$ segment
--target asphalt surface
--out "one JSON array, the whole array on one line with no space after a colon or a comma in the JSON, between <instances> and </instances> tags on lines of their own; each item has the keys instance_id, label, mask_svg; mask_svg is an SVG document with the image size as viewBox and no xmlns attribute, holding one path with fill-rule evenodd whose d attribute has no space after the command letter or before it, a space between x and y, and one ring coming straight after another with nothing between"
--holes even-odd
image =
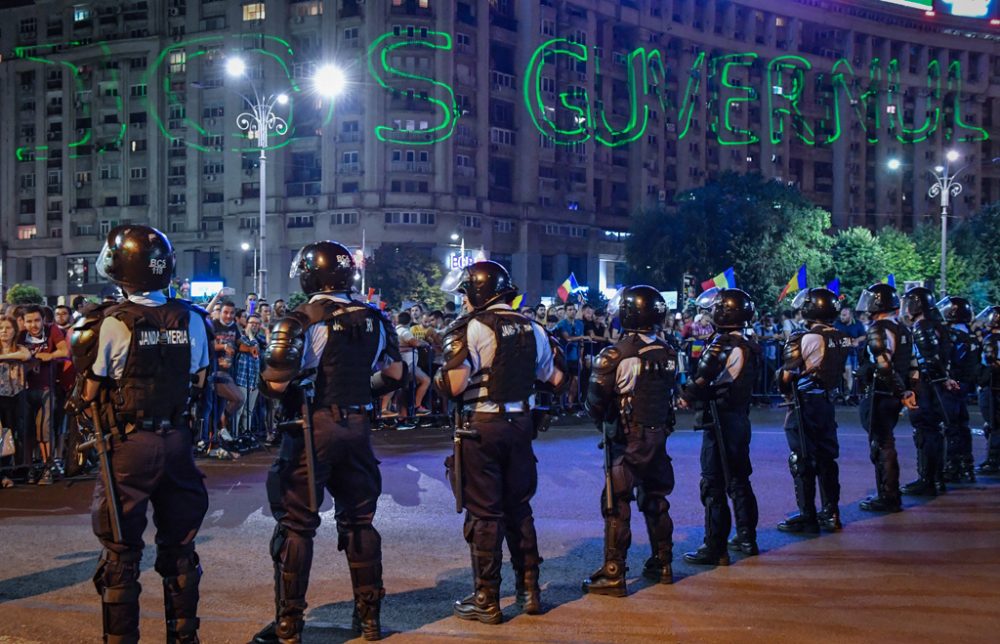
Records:
<instances>
[{"instance_id":1,"label":"asphalt surface","mask_svg":"<svg viewBox=\"0 0 1000 644\"><path fill-rule=\"evenodd\" d=\"M385 482L375 522L383 537L386 596L381 619L390 640L402 642L794 642L997 642L1000 623L1000 477L956 487L934 501L907 499L904 513L885 516L861 513L855 503L871 492L875 479L855 407L839 409L844 532L804 538L781 534L773 527L794 505L780 412L767 410L754 412L753 483L761 503L760 557L734 557L734 565L717 569L688 566L680 557L702 540L702 512L698 495L700 433L680 428L668 441L678 481L671 500L675 529L675 585L653 585L638 576L649 549L641 516L633 516L634 542L629 554L629 598L582 596L579 582L601 564L602 528L599 512L602 458L595 430L583 424L555 427L535 443L540 475L534 506L542 556L543 616L523 616L513 604L512 573L506 564L502 589L505 624L495 627L452 618L451 603L471 590L469 556L442 463L451 443L447 431L427 429L374 434ZM90 580L99 554L88 517L92 481L41 487L21 486L0 492L0 644L100 642L99 601ZM244 642L273 616L272 571L267 545L274 525L267 509L263 482L271 456L261 452L233 461L201 460L211 495L210 508L197 542L204 571L201 608L202 642ZM310 586L305 642L348 642L352 600L346 561L338 551L330 501L325 501ZM161 584L153 568L154 547L148 547L143 560L142 640L163 641ZM896 430L904 482L914 476L914 452L906 418ZM983 455L983 438L975 437L977 462ZM691 417L683 414L679 427L691 427ZM152 524L145 541L153 543Z\"/></svg>"}]
</instances>

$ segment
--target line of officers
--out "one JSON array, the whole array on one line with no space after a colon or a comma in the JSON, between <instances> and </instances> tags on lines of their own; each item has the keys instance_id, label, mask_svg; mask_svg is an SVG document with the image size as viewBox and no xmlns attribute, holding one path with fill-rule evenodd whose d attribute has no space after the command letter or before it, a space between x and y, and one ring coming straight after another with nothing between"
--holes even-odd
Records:
<instances>
[{"instance_id":1,"label":"line of officers","mask_svg":"<svg viewBox=\"0 0 1000 644\"><path fill-rule=\"evenodd\" d=\"M163 581L167 643L198 643L200 562L193 543L209 505L203 476L193 462L191 426L210 373L212 342L206 312L185 301L163 297L176 261L167 236L152 227L128 224L112 229L96 263L99 273L122 288L126 300L93 308L74 328L71 346L80 375L70 406L93 435L101 466L92 508L93 530L104 548L93 580L101 598L104 642L126 644L139 641L139 572L148 504L152 504L157 552L154 566ZM380 639L383 584L380 535L372 524L382 480L369 435L374 401L401 387L406 375L393 327L380 311L352 298L355 270L351 251L334 241L307 244L293 260L290 274L310 299L274 324L263 362L261 389L288 410L279 454L267 475L267 496L276 524L269 548L274 570L275 619L251 638L254 643L301 642L313 548L324 490L333 496L338 548L346 554L354 597L353 628L367 640ZM677 355L657 334L668 310L656 288L636 285L622 290L608 308L622 320L623 336L595 360L586 406L602 432L606 471L601 503L605 524L604 563L581 586L585 593L626 596L626 555L631 542L630 509L634 500L645 520L652 551L642 575L662 584L672 583L672 525L667 498L675 482L665 443L675 424L674 407L698 409L703 432L700 491L705 511L705 541L684 560L697 565L727 565L730 550L756 555L757 502L750 481L750 394L762 363L760 348L746 329L755 311L751 298L739 289L711 290L698 299L717 328L689 384L674 401ZM454 452L444 461L471 553L473 592L453 604L456 617L495 625L503 620L498 597L504 542L515 574L516 602L526 614L540 614L539 553L531 505L538 481L532 440L547 427L547 414L535 403L537 393L558 395L568 382L559 346L540 325L510 309L518 290L502 265L484 260L449 275L441 288L463 296L465 314L446 331L444 362L434 386L455 404ZM858 308L873 314L861 374L868 392L861 409L876 470L876 493L861 504L865 510L889 512L900 510L898 474L892 431L903 405L909 407L920 460L919 479L902 490L914 494L940 494L947 479L971 479L971 441L964 395L981 379L968 302L952 297L935 306L928 291L914 288L902 298L906 327L895 318L901 302L892 287L879 284L864 291ZM778 528L806 533L840 529L836 426L831 393L842 374L848 341L831 326L837 314L836 298L827 289L807 289L794 299L809 325L788 343L780 375L790 408L785 425L799 510ZM983 401L995 428L1000 308L990 306L980 317L989 330L983 355L989 366ZM1000 463L1000 432L993 431L985 471L996 472ZM821 511L815 508L816 481L821 493Z\"/></svg>"}]
</instances>

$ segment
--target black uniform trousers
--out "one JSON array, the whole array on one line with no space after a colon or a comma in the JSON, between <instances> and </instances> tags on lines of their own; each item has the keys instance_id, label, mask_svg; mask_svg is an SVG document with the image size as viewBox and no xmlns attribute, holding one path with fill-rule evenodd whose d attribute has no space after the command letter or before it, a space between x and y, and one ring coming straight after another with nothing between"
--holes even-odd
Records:
<instances>
[{"instance_id":1,"label":"black uniform trousers","mask_svg":"<svg viewBox=\"0 0 1000 644\"><path fill-rule=\"evenodd\" d=\"M370 437L370 420L367 412L342 414L337 408L314 409L312 416L315 456L315 472L317 504L322 505L324 488L333 496L339 548L346 554L356 601L372 603L382 598L381 537L372 524L382 485L379 463L373 452ZM321 521L320 515L308 508L309 495L304 441L301 434L286 433L283 437L279 455L271 467L267 479L267 492L272 514L278 523L270 546L275 568L276 619L301 620L307 605L305 600L313 552L313 539Z\"/></svg>"},{"instance_id":2,"label":"black uniform trousers","mask_svg":"<svg viewBox=\"0 0 1000 644\"><path fill-rule=\"evenodd\" d=\"M755 539L758 520L758 504L750 482L752 470L750 459L751 426L749 416L749 405L731 409L720 404L718 421L721 426L730 476L729 486L727 490L719 447L714 430L709 426L704 429L700 456L701 468L701 499L705 509L705 543L717 552L725 552L727 539L731 528L731 517L726 495L732 499L733 513L738 531L750 539Z\"/></svg>"},{"instance_id":3,"label":"black uniform trousers","mask_svg":"<svg viewBox=\"0 0 1000 644\"><path fill-rule=\"evenodd\" d=\"M208 508L208 496L202 474L193 461L191 434L187 428L165 428L157 430L140 430L112 439L109 455L121 514L122 543L116 543L113 538L103 480L99 476L95 485L91 514L93 530L104 548L93 582L102 596L105 633L124 636L123 641L130 641L129 636L138 637L139 615L139 566L144 543L141 537L147 525L146 508L152 502L157 548L155 568L164 579L166 616L169 629L177 631L191 631L197 628L198 581L201 571L194 548L194 540Z\"/></svg>"},{"instance_id":4,"label":"black uniform trousers","mask_svg":"<svg viewBox=\"0 0 1000 644\"><path fill-rule=\"evenodd\" d=\"M916 400L918 408L910 411L910 417L913 428L913 438L917 453L917 470L921 479L937 483L943 482L944 450L944 439L943 432L945 413L945 407L943 406L942 385L922 380L915 389Z\"/></svg>"},{"instance_id":5,"label":"black uniform trousers","mask_svg":"<svg viewBox=\"0 0 1000 644\"><path fill-rule=\"evenodd\" d=\"M980 409L985 422L984 431L987 439L988 451L990 457L1000 458L1000 389L993 389L987 385L980 388L978 396Z\"/></svg>"},{"instance_id":6,"label":"black uniform trousers","mask_svg":"<svg viewBox=\"0 0 1000 644\"><path fill-rule=\"evenodd\" d=\"M814 516L816 484L818 479L823 507L838 506L840 497L839 468L836 458L840 457L835 410L831 395L826 392L812 393L798 393L806 443L803 450L800 439L797 416L794 409L789 409L783 424L790 452L789 463L796 489L796 498L802 515Z\"/></svg>"},{"instance_id":7,"label":"black uniform trousers","mask_svg":"<svg viewBox=\"0 0 1000 644\"><path fill-rule=\"evenodd\" d=\"M898 422L903 405L897 397L887 393L871 390L862 399L859 409L862 425L868 434L870 459L876 469L876 496L892 501L898 501L900 496L898 455L895 444L894 429Z\"/></svg>"},{"instance_id":8,"label":"black uniform trousers","mask_svg":"<svg viewBox=\"0 0 1000 644\"><path fill-rule=\"evenodd\" d=\"M609 515L605 507L603 490L601 501L602 513L608 523L606 557L620 562L622 571L631 540L631 501L636 500L645 519L654 556L669 553L672 547L673 523L669 514L670 505L666 498L674 489L675 479L671 460L666 451L666 440L670 431L664 427L625 426L618 440L611 441L612 465L611 473L614 508Z\"/></svg>"},{"instance_id":9,"label":"black uniform trousers","mask_svg":"<svg viewBox=\"0 0 1000 644\"><path fill-rule=\"evenodd\" d=\"M942 400L944 407L946 453L948 462L957 464L964 462L971 464L973 458L972 453L972 440L967 398L974 386L960 381L958 390L952 392L941 386Z\"/></svg>"},{"instance_id":10,"label":"black uniform trousers","mask_svg":"<svg viewBox=\"0 0 1000 644\"><path fill-rule=\"evenodd\" d=\"M502 557L502 542L506 539L514 571L537 570L541 562L530 502L537 488L537 462L532 447L534 432L530 413L497 415L496 420L474 421L470 426L480 435L475 439L463 439L461 444L463 467L462 493L465 510L464 535L470 546L476 589L499 586ZM449 457L445 461L449 480L454 480L453 459Z\"/></svg>"}]
</instances>

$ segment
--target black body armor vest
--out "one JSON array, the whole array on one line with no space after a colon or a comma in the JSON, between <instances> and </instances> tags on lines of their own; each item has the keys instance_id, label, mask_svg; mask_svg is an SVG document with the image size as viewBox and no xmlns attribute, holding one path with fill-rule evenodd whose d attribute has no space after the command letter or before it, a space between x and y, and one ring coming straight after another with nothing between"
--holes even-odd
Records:
<instances>
[{"instance_id":1,"label":"black body armor vest","mask_svg":"<svg viewBox=\"0 0 1000 644\"><path fill-rule=\"evenodd\" d=\"M819 367L808 376L819 387L829 392L837 388L842 380L850 345L850 340L847 335L834 328L823 325L811 328L808 333L821 335L824 345L824 353Z\"/></svg>"},{"instance_id":2,"label":"black body armor vest","mask_svg":"<svg viewBox=\"0 0 1000 644\"><path fill-rule=\"evenodd\" d=\"M105 316L118 318L129 330L132 335L129 350L121 379L117 381L112 400L116 415L125 422L147 419L167 420L178 424L188 402L191 383L191 341L189 335L191 309L186 302L171 299L161 306L146 306L128 301L109 307Z\"/></svg>"},{"instance_id":3,"label":"black body armor vest","mask_svg":"<svg viewBox=\"0 0 1000 644\"><path fill-rule=\"evenodd\" d=\"M922 377L927 380L932 381L938 380L948 377L948 358L951 353L951 344L948 332L941 323L923 318L913 326L913 336L918 366Z\"/></svg>"},{"instance_id":4,"label":"black body armor vest","mask_svg":"<svg viewBox=\"0 0 1000 644\"><path fill-rule=\"evenodd\" d=\"M632 410L624 419L631 424L650 427L661 427L665 425L673 425L673 390L676 378L677 362L677 354L673 349L658 339L648 344L636 333L626 333L615 346L620 353L620 362L629 358L639 358L638 371L632 392L626 395L626 407Z\"/></svg>"},{"instance_id":5,"label":"black body armor vest","mask_svg":"<svg viewBox=\"0 0 1000 644\"><path fill-rule=\"evenodd\" d=\"M975 384L978 380L981 356L981 348L976 337L963 330L948 326L948 332L951 349L949 358L950 370L951 375L955 380L965 384Z\"/></svg>"},{"instance_id":6,"label":"black body armor vest","mask_svg":"<svg viewBox=\"0 0 1000 644\"><path fill-rule=\"evenodd\" d=\"M372 366L379 348L383 319L379 312L371 306L355 302L341 303L328 300L321 300L309 306L321 305L324 310L322 322L327 328L328 336L318 369L315 391L316 405L322 407L367 405L372 402L371 385Z\"/></svg>"},{"instance_id":7,"label":"black body armor vest","mask_svg":"<svg viewBox=\"0 0 1000 644\"><path fill-rule=\"evenodd\" d=\"M474 319L491 329L495 338L496 348L491 365L482 367L472 376L470 390L482 387L486 389L485 399L501 405L516 402L526 402L533 393L536 374L537 350L534 330L530 320L516 312L502 309L482 311L472 315Z\"/></svg>"},{"instance_id":8,"label":"black body armor vest","mask_svg":"<svg viewBox=\"0 0 1000 644\"><path fill-rule=\"evenodd\" d=\"M983 342L981 358L983 369L981 385L995 389L1000 389L1000 332L995 331L991 331L984 337Z\"/></svg>"}]
</instances>

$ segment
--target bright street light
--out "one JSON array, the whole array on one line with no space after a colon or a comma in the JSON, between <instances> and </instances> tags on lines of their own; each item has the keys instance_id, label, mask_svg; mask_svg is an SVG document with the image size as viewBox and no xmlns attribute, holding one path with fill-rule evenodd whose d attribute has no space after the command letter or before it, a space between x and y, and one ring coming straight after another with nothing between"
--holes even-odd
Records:
<instances>
[{"instance_id":1,"label":"bright street light","mask_svg":"<svg viewBox=\"0 0 1000 644\"><path fill-rule=\"evenodd\" d=\"M937 165L939 166L935 166L934 171L939 174L944 172L945 168L941 165Z\"/></svg>"},{"instance_id":2,"label":"bright street light","mask_svg":"<svg viewBox=\"0 0 1000 644\"><path fill-rule=\"evenodd\" d=\"M288 103L289 99L288 95L283 93L277 96L277 100L278 104L282 105L286 105Z\"/></svg>"},{"instance_id":3,"label":"bright street light","mask_svg":"<svg viewBox=\"0 0 1000 644\"><path fill-rule=\"evenodd\" d=\"M226 72L229 76L238 77L242 77L246 70L246 65L242 58L235 57L227 58L225 66Z\"/></svg>"},{"instance_id":4,"label":"bright street light","mask_svg":"<svg viewBox=\"0 0 1000 644\"><path fill-rule=\"evenodd\" d=\"M342 93L345 88L347 80L344 71L340 68L331 64L326 64L317 69L313 79L315 89L320 94L328 98L332 98Z\"/></svg>"},{"instance_id":5,"label":"bright street light","mask_svg":"<svg viewBox=\"0 0 1000 644\"><path fill-rule=\"evenodd\" d=\"M902 164L900 160L893 158L888 161L887 165L889 170L895 171L899 169Z\"/></svg>"},{"instance_id":6,"label":"bright street light","mask_svg":"<svg viewBox=\"0 0 1000 644\"><path fill-rule=\"evenodd\" d=\"M460 236L457 232L453 232L450 237L452 241L458 241L460 237Z\"/></svg>"},{"instance_id":7,"label":"bright street light","mask_svg":"<svg viewBox=\"0 0 1000 644\"><path fill-rule=\"evenodd\" d=\"M246 251L250 250L250 244L247 242L242 242L241 245L241 250Z\"/></svg>"},{"instance_id":8,"label":"bright street light","mask_svg":"<svg viewBox=\"0 0 1000 644\"><path fill-rule=\"evenodd\" d=\"M946 155L947 160L950 162L954 162L958 160L960 156L959 152L955 150L949 150Z\"/></svg>"}]
</instances>

